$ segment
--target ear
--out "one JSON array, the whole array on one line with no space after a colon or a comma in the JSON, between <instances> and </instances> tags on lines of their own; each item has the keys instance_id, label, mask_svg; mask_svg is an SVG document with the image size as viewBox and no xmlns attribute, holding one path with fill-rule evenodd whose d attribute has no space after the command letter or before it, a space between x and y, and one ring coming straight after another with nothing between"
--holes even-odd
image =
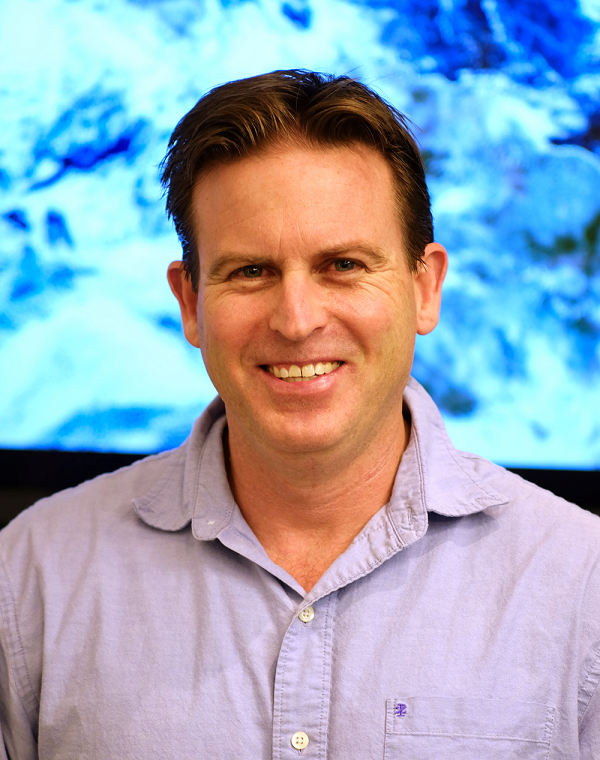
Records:
<instances>
[{"instance_id":1,"label":"ear","mask_svg":"<svg viewBox=\"0 0 600 760\"><path fill-rule=\"evenodd\" d=\"M426 245L423 256L423 264L419 264L414 280L417 311L417 333L423 335L431 332L438 323L441 300L442 285L446 274L448 263L448 256L444 246L434 242Z\"/></svg>"},{"instance_id":2,"label":"ear","mask_svg":"<svg viewBox=\"0 0 600 760\"><path fill-rule=\"evenodd\" d=\"M197 313L198 301L198 293L194 292L191 280L186 274L182 261L174 261L168 266L167 276L172 292L178 300L181 312L183 329L186 338L190 344L196 347L200 347L198 332L198 317Z\"/></svg>"}]
</instances>

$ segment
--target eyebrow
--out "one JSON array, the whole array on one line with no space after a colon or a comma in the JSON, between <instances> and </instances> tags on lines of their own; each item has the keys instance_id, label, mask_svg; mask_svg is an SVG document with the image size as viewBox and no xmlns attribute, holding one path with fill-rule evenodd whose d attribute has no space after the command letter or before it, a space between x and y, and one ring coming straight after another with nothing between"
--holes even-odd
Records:
<instances>
[{"instance_id":1,"label":"eyebrow","mask_svg":"<svg viewBox=\"0 0 600 760\"><path fill-rule=\"evenodd\" d=\"M384 253L382 249L372 246L361 241L347 243L324 250L319 253L320 257L324 259L335 256L342 256L346 255L350 256L354 252L363 254L372 259L376 265L382 265L389 262L389 256Z\"/></svg>"},{"instance_id":2,"label":"eyebrow","mask_svg":"<svg viewBox=\"0 0 600 760\"><path fill-rule=\"evenodd\" d=\"M223 252L218 254L208 269L207 278L212 279L222 274L223 270L233 265L240 267L248 265L266 265L273 264L272 258L266 256L243 254L232 252ZM351 257L352 253L360 253L369 257L375 264L380 266L389 262L389 257L379 248L375 248L362 242L357 242L344 243L344 244L319 251L317 258L323 260L333 257L346 256Z\"/></svg>"}]
</instances>

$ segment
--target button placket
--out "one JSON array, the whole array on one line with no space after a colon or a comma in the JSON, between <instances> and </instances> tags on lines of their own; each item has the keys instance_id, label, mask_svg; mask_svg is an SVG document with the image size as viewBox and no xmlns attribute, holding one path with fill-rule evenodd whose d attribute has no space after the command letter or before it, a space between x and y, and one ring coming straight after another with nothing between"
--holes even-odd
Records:
<instances>
[{"instance_id":1,"label":"button placket","mask_svg":"<svg viewBox=\"0 0 600 760\"><path fill-rule=\"evenodd\" d=\"M284 638L277 663L274 694L273 737L273 760L290 760L295 755L318 760L326 760L327 754L332 646L334 614L338 594L333 593L319 600L318 616L313 605L307 605L296 611Z\"/></svg>"}]
</instances>

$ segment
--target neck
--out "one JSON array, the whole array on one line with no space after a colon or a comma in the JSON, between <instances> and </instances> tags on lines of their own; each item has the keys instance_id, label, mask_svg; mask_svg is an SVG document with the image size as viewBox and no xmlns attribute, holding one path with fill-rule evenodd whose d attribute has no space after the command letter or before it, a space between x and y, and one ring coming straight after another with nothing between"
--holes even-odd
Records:
<instances>
[{"instance_id":1,"label":"neck","mask_svg":"<svg viewBox=\"0 0 600 760\"><path fill-rule=\"evenodd\" d=\"M400 412L400 420L388 417L386 425L377 431L371 440L357 451L303 453L259 450L245 439L241 430L230 422L224 437L224 449L229 452L228 476L235 499L246 520L271 559L292 575L305 590L309 591L323 573L348 546L369 520L389 499L399 463L409 439L411 421Z\"/></svg>"}]
</instances>

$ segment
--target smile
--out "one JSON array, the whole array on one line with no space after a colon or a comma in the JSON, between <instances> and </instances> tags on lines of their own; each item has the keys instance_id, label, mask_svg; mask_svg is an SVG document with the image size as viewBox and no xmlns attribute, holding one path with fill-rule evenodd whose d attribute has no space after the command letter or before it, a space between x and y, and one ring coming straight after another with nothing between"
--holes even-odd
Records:
<instances>
[{"instance_id":1,"label":"smile","mask_svg":"<svg viewBox=\"0 0 600 760\"><path fill-rule=\"evenodd\" d=\"M294 364L288 367L279 367L272 365L267 366L268 371L276 377L287 382L299 382L312 380L316 377L331 373L334 370L341 366L343 362L337 361L331 362L312 364L308 364L301 367Z\"/></svg>"}]
</instances>

